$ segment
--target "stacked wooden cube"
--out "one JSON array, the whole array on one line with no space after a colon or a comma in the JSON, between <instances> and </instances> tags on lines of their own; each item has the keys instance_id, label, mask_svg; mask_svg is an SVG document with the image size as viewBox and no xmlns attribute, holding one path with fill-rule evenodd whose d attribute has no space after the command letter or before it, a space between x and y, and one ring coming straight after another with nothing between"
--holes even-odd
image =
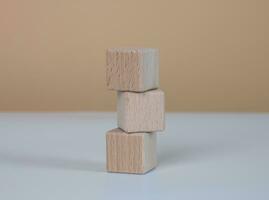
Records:
<instances>
[{"instance_id":1,"label":"stacked wooden cube","mask_svg":"<svg viewBox=\"0 0 269 200\"><path fill-rule=\"evenodd\" d=\"M106 135L107 169L110 172L133 173L145 173L157 166L156 146L157 140L156 132L164 130L165 124L164 113L165 115L164 102L164 93L159 88L159 53L157 49L143 48L112 48L107 50L106 55L106 66L107 88L118 91L117 98L117 102L118 128L108 131Z\"/></svg>"}]
</instances>

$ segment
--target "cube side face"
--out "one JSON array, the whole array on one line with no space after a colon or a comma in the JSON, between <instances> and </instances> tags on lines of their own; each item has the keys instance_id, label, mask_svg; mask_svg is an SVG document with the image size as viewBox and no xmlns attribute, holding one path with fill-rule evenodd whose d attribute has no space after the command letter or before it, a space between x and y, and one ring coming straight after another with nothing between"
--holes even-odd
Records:
<instances>
[{"instance_id":1,"label":"cube side face","mask_svg":"<svg viewBox=\"0 0 269 200\"><path fill-rule=\"evenodd\" d=\"M156 148L157 144L157 137L156 133L147 133L147 135L145 135L145 137L143 141L143 145L145 150L143 156L143 168L145 172L146 172L156 167L157 163L157 152Z\"/></svg>"},{"instance_id":2,"label":"cube side face","mask_svg":"<svg viewBox=\"0 0 269 200\"><path fill-rule=\"evenodd\" d=\"M113 129L107 133L106 137L107 155L107 171L111 172L128 173L144 173L143 162L143 151L144 153L143 145L144 133L134 134L130 134L126 133L119 129Z\"/></svg>"},{"instance_id":3,"label":"cube side face","mask_svg":"<svg viewBox=\"0 0 269 200\"><path fill-rule=\"evenodd\" d=\"M140 65L143 66L142 71L143 69L142 75L143 77L144 91L151 89L155 89L159 87L159 51L156 49L152 49L149 51L145 51L143 55L143 59L141 59L141 61Z\"/></svg>"},{"instance_id":4,"label":"cube side face","mask_svg":"<svg viewBox=\"0 0 269 200\"><path fill-rule=\"evenodd\" d=\"M130 122L128 118L129 117L124 114L130 112L126 110L128 109L127 102L129 101L128 97L129 96L124 93L126 92L117 92L117 121L118 127L122 127L121 128L125 127L126 123Z\"/></svg>"},{"instance_id":5,"label":"cube side face","mask_svg":"<svg viewBox=\"0 0 269 200\"><path fill-rule=\"evenodd\" d=\"M119 48L117 49L108 49L106 53L107 60L106 63L106 78L107 86L109 89L121 91L131 91L140 92L159 87L159 72L158 55L158 51L153 49L152 50L140 49L129 49Z\"/></svg>"},{"instance_id":6,"label":"cube side face","mask_svg":"<svg viewBox=\"0 0 269 200\"><path fill-rule=\"evenodd\" d=\"M148 92L140 93L135 93L127 92L121 93L118 97L118 126L127 132L149 132L160 131L164 130L165 126L164 105L164 93L160 90L153 90Z\"/></svg>"}]
</instances>

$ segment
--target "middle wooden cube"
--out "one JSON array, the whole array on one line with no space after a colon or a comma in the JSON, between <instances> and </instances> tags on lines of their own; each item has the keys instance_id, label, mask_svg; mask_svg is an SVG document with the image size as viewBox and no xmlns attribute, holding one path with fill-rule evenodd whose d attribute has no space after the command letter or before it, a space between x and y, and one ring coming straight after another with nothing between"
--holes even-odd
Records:
<instances>
[{"instance_id":1,"label":"middle wooden cube","mask_svg":"<svg viewBox=\"0 0 269 200\"><path fill-rule=\"evenodd\" d=\"M126 132L151 132L160 131L164 130L165 125L164 120L165 122L164 115L164 95L163 91L159 90L151 90L143 93L127 92L118 92L117 110L118 118L118 126Z\"/></svg>"}]
</instances>

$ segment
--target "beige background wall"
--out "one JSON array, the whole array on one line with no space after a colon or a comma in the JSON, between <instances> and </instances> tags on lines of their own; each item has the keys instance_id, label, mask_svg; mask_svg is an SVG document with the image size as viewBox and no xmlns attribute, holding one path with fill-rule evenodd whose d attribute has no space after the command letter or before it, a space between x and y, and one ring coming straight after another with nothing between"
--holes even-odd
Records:
<instances>
[{"instance_id":1,"label":"beige background wall","mask_svg":"<svg viewBox=\"0 0 269 200\"><path fill-rule=\"evenodd\" d=\"M168 110L173 111L269 111L269 0L169 0L165 1L161 0L112 0L46 0L0 0L0 111L77 110L114 110L116 101L114 92L107 91L105 85L105 51L106 47L129 46L155 47L160 49L161 69L161 87L166 93L166 105Z\"/></svg>"}]
</instances>

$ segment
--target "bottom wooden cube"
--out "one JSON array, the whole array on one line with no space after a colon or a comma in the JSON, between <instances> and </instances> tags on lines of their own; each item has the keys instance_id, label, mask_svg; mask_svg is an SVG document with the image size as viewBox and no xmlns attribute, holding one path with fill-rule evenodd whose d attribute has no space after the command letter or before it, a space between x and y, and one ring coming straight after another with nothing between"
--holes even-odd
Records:
<instances>
[{"instance_id":1,"label":"bottom wooden cube","mask_svg":"<svg viewBox=\"0 0 269 200\"><path fill-rule=\"evenodd\" d=\"M156 133L127 133L122 130L117 128L112 130L108 131L106 135L106 141L107 163L107 171L111 172L130 173L145 173L155 167L157 163L156 148L156 141L157 143Z\"/></svg>"}]
</instances>

